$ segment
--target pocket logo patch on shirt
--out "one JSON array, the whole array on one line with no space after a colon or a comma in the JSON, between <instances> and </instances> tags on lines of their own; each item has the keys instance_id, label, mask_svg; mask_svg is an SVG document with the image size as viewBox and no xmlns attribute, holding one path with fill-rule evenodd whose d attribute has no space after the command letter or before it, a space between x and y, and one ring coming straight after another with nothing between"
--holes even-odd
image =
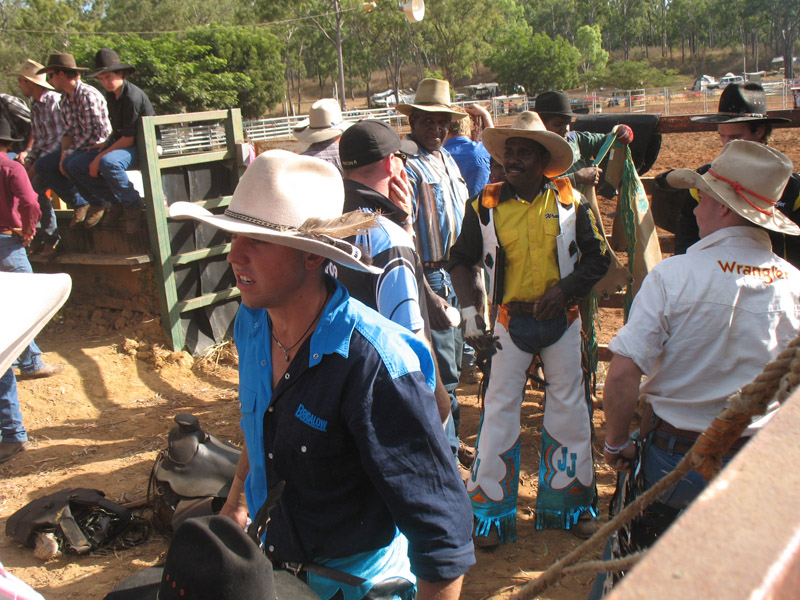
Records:
<instances>
[{"instance_id":1,"label":"pocket logo patch on shirt","mask_svg":"<svg viewBox=\"0 0 800 600\"><path fill-rule=\"evenodd\" d=\"M321 418L313 414L305 408L305 407L301 402L298 406L295 416L299 420L313 428L323 432L327 431L328 421Z\"/></svg>"}]
</instances>

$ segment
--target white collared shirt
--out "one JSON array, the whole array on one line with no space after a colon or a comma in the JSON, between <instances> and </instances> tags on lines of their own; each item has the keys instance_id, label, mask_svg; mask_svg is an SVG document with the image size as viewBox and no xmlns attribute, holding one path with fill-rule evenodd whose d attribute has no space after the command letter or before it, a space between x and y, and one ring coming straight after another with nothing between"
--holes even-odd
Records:
<instances>
[{"instance_id":1,"label":"white collared shirt","mask_svg":"<svg viewBox=\"0 0 800 600\"><path fill-rule=\"evenodd\" d=\"M771 252L769 236L764 229L744 226L723 228L705 237L689 248L686 254L665 259L648 274L634 301L628 321L609 345L611 352L631 358L646 375L639 389L659 417L676 427L694 431L703 431L726 405L726 398L760 373L767 362L775 358L800 331L800 271ZM769 414L751 423L745 435L751 435L769 419Z\"/></svg>"}]
</instances>

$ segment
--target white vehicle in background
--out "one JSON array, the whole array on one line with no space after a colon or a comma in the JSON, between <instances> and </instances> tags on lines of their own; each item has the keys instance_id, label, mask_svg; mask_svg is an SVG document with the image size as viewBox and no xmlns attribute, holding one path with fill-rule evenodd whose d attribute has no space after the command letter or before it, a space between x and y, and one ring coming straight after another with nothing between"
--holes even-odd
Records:
<instances>
[{"instance_id":1,"label":"white vehicle in background","mask_svg":"<svg viewBox=\"0 0 800 600\"><path fill-rule=\"evenodd\" d=\"M728 85L733 83L738 84L744 84L744 77L735 75L729 72L724 75L719 81L718 88L723 89Z\"/></svg>"},{"instance_id":2,"label":"white vehicle in background","mask_svg":"<svg viewBox=\"0 0 800 600\"><path fill-rule=\"evenodd\" d=\"M719 82L712 76L708 75L702 75L696 79L692 87L692 91L699 91L703 92L708 90L715 89L719 86Z\"/></svg>"}]
</instances>

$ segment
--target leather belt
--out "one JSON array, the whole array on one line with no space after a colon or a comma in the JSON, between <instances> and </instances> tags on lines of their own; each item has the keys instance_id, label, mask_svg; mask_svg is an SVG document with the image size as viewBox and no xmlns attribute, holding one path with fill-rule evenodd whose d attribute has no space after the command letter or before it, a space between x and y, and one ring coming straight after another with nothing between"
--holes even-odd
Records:
<instances>
[{"instance_id":1,"label":"leather belt","mask_svg":"<svg viewBox=\"0 0 800 600\"><path fill-rule=\"evenodd\" d=\"M691 450L700 434L696 432L678 429L662 421L662 425L657 426L655 433L652 437L651 444L657 448L662 450L679 454L686 454ZM733 457L750 439L750 437L739 437L722 456L722 458L728 459Z\"/></svg>"},{"instance_id":2,"label":"leather belt","mask_svg":"<svg viewBox=\"0 0 800 600\"><path fill-rule=\"evenodd\" d=\"M300 576L303 573L312 573L350 586L357 587L366 582L366 580L355 575L315 563L278 562L274 562L277 566L290 572L302 580L307 582L305 578Z\"/></svg>"},{"instance_id":3,"label":"leather belt","mask_svg":"<svg viewBox=\"0 0 800 600\"><path fill-rule=\"evenodd\" d=\"M534 314L537 306L538 302L525 302L513 301L504 305L506 308L510 316L529 316Z\"/></svg>"},{"instance_id":4,"label":"leather belt","mask_svg":"<svg viewBox=\"0 0 800 600\"><path fill-rule=\"evenodd\" d=\"M424 268L429 269L443 269L447 266L447 261L431 261L427 262L423 262L422 264Z\"/></svg>"}]
</instances>

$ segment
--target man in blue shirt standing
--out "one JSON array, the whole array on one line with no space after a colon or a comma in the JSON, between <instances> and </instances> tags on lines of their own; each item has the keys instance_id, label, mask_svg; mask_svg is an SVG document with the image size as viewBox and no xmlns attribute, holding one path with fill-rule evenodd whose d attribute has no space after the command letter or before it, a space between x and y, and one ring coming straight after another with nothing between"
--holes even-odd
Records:
<instances>
[{"instance_id":1,"label":"man in blue shirt standing","mask_svg":"<svg viewBox=\"0 0 800 600\"><path fill-rule=\"evenodd\" d=\"M375 214L341 213L344 195L341 178L335 167L321 160L274 149L259 156L244 174L224 215L215 215L187 201L171 205L172 218L192 218L234 234L229 258L243 302L234 328L239 355L241 424L246 445L223 513L244 526L248 512L253 518L281 481L286 484L273 509L264 536L265 552L275 565L298 571L322 599L361 600L374 585L406 580L404 596L415 579L420 600L456 600L460 592L462 576L474 562L469 501L447 446L432 391L434 383L433 359L423 341L350 297L345 288L324 272L329 263L366 271L379 271L363 262L360 250L341 239L373 225Z\"/></svg>"},{"instance_id":2,"label":"man in blue shirt standing","mask_svg":"<svg viewBox=\"0 0 800 600\"><path fill-rule=\"evenodd\" d=\"M418 253L423 264L425 276L431 288L438 296L438 304L429 308L432 330L431 335L433 347L442 381L450 396L455 431L450 440L454 453L458 450L459 405L455 392L460 376L463 351L463 335L460 328L451 326L449 322L441 317L447 304L459 307L448 273L445 269L450 249L459 235L465 207L469 195L465 181L456 163L443 145L452 119L467 117L466 113L459 113L452 108L450 102L450 87L449 82L435 79L424 79L419 83L414 101L408 104L398 104L397 110L408 117L411 130L410 136L419 148L419 153L408 157L406 168L413 195L412 218Z\"/></svg>"}]
</instances>

